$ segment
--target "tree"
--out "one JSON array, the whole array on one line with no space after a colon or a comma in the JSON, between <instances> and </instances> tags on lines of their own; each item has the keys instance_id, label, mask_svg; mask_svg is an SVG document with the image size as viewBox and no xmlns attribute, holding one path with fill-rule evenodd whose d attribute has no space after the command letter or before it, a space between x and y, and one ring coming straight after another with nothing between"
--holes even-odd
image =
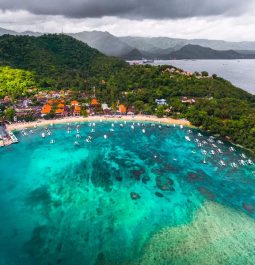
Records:
<instances>
[{"instance_id":1,"label":"tree","mask_svg":"<svg viewBox=\"0 0 255 265\"><path fill-rule=\"evenodd\" d=\"M164 115L164 107L162 106L158 106L157 110L156 111L156 115L158 118L162 118Z\"/></svg>"},{"instance_id":2,"label":"tree","mask_svg":"<svg viewBox=\"0 0 255 265\"><path fill-rule=\"evenodd\" d=\"M5 111L5 118L9 121L13 121L16 114L15 110L11 108L7 108Z\"/></svg>"},{"instance_id":3,"label":"tree","mask_svg":"<svg viewBox=\"0 0 255 265\"><path fill-rule=\"evenodd\" d=\"M203 77L208 77L209 75L207 71L202 71L201 73Z\"/></svg>"}]
</instances>

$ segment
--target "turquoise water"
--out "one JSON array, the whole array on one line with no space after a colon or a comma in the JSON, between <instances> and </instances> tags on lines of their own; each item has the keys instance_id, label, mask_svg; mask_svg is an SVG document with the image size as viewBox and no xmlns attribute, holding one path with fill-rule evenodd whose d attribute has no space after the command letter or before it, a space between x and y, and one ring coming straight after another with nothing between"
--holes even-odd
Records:
<instances>
[{"instance_id":1,"label":"turquoise water","mask_svg":"<svg viewBox=\"0 0 255 265\"><path fill-rule=\"evenodd\" d=\"M141 258L145 253L151 238L165 228L182 226L191 223L195 214L203 208L206 202L214 202L254 219L255 193L255 166L247 164L250 154L234 146L235 151L230 151L230 143L223 143L197 130L163 125L135 124L132 130L132 123L113 123L99 122L95 125L86 123L78 125L81 138L77 138L77 124L50 126L51 134L42 139L41 134L46 128L33 129L33 134L27 130L27 135L17 132L20 143L0 149L0 203L1 207L0 230L0 265L50 265L61 264L65 265L106 264L142 264ZM153 264L178 264L169 260L164 263L157 262ZM224 161L226 167L219 164L220 159ZM90 142L86 141L88 135L92 137ZM55 144L50 144L51 139L55 139ZM231 163L236 163L236 168L231 166ZM189 142L184 136L190 137ZM245 264L242 259L239 264ZM207 151L206 155L201 152ZM206 164L202 163L205 158ZM71 131L67 132L69 126ZM212 149L215 154L211 154Z\"/></svg>"}]
</instances>

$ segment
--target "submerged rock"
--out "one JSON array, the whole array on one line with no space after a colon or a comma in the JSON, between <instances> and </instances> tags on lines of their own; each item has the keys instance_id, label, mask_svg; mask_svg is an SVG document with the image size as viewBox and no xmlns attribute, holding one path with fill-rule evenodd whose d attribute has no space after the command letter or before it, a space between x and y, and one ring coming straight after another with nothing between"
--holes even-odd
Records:
<instances>
[{"instance_id":1,"label":"submerged rock","mask_svg":"<svg viewBox=\"0 0 255 265\"><path fill-rule=\"evenodd\" d=\"M132 173L132 177L130 178L133 178L138 181L140 180L141 176L141 175L145 173L145 170L144 169L140 169L138 170L133 170Z\"/></svg>"},{"instance_id":2,"label":"submerged rock","mask_svg":"<svg viewBox=\"0 0 255 265\"><path fill-rule=\"evenodd\" d=\"M132 192L131 191L130 195L132 199L133 200L137 200L141 198L141 197L138 193Z\"/></svg>"},{"instance_id":3,"label":"submerged rock","mask_svg":"<svg viewBox=\"0 0 255 265\"><path fill-rule=\"evenodd\" d=\"M173 180L168 177L162 176L157 176L156 179L156 184L159 189L163 191L169 191L174 190L172 186L174 184Z\"/></svg>"},{"instance_id":4,"label":"submerged rock","mask_svg":"<svg viewBox=\"0 0 255 265\"><path fill-rule=\"evenodd\" d=\"M142 178L142 182L145 184L147 184L148 181L150 181L150 177L146 176L145 176Z\"/></svg>"},{"instance_id":5,"label":"submerged rock","mask_svg":"<svg viewBox=\"0 0 255 265\"><path fill-rule=\"evenodd\" d=\"M155 195L161 198L165 196L163 194L159 192L155 192Z\"/></svg>"},{"instance_id":6,"label":"submerged rock","mask_svg":"<svg viewBox=\"0 0 255 265\"><path fill-rule=\"evenodd\" d=\"M254 206L251 204L243 203L242 206L244 209L250 213L253 213L254 209Z\"/></svg>"},{"instance_id":7,"label":"submerged rock","mask_svg":"<svg viewBox=\"0 0 255 265\"><path fill-rule=\"evenodd\" d=\"M206 198L209 200L214 200L216 199L216 195L206 188L204 187L199 187L197 188L200 193L201 194Z\"/></svg>"},{"instance_id":8,"label":"submerged rock","mask_svg":"<svg viewBox=\"0 0 255 265\"><path fill-rule=\"evenodd\" d=\"M117 176L116 179L116 180L120 182L124 179L120 176Z\"/></svg>"},{"instance_id":9,"label":"submerged rock","mask_svg":"<svg viewBox=\"0 0 255 265\"><path fill-rule=\"evenodd\" d=\"M206 173L205 173L201 170L196 171L198 172L189 172L187 176L187 180L190 182L196 182L205 180L207 176Z\"/></svg>"}]
</instances>

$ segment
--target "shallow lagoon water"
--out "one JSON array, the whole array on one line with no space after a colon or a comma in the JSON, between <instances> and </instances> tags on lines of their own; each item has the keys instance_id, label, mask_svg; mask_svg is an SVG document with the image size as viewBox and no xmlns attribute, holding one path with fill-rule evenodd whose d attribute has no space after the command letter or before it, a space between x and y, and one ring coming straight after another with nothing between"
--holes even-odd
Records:
<instances>
[{"instance_id":1,"label":"shallow lagoon water","mask_svg":"<svg viewBox=\"0 0 255 265\"><path fill-rule=\"evenodd\" d=\"M162 125L136 124L131 128L132 123L122 123L98 122L95 127L87 123L80 124L80 138L76 138L77 132L76 124L70 125L71 131L67 132L68 125L56 125L50 128L52 134L44 138L40 137L45 128L33 129L33 134L29 133L25 136L18 132L19 143L0 150L0 203L1 207L0 230L0 265L36 265L125 264L254 264L255 258L255 211L255 184L254 165L240 165L241 160L247 161L250 157L244 150L234 147L237 151L230 151L231 145L193 129ZM224 161L227 166L219 166L220 159ZM90 134L92 138L91 143L85 140ZM237 168L232 167L230 163L236 163ZM55 144L50 144L51 139L55 139ZM185 136L189 137L191 141L186 141ZM208 153L203 155L202 149ZM243 153L247 158L240 157ZM80 145L74 145L75 140ZM205 157L207 164L203 163Z\"/></svg>"}]
</instances>

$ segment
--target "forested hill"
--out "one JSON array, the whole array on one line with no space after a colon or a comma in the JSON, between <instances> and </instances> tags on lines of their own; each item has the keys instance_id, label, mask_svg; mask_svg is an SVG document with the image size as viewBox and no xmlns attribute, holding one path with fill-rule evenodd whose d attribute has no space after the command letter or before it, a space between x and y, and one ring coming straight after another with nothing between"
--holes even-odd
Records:
<instances>
[{"instance_id":1,"label":"forested hill","mask_svg":"<svg viewBox=\"0 0 255 265\"><path fill-rule=\"evenodd\" d=\"M109 77L109 75L120 69L127 66L125 62L115 58L105 56L97 50L92 48L80 41L68 36L64 35L51 34L38 37L24 36L17 36L5 35L0 37L0 65L28 70L34 72L39 85L45 87L55 87L59 88L72 87L84 87L84 81L89 79L92 77L98 79L105 79Z\"/></svg>"}]
</instances>

